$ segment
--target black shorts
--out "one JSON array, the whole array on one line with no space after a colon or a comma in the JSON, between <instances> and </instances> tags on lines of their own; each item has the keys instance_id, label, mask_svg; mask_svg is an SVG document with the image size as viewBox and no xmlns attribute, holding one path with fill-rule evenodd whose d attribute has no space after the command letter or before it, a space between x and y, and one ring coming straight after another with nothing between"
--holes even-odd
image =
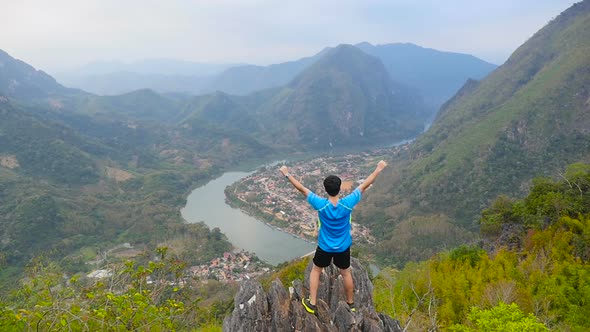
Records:
<instances>
[{"instance_id":1,"label":"black shorts","mask_svg":"<svg viewBox=\"0 0 590 332\"><path fill-rule=\"evenodd\" d=\"M323 268L328 267L333 259L334 265L341 269L346 269L350 267L350 247L342 252L327 252L323 250L318 246L316 249L315 254L313 259L313 263L317 266Z\"/></svg>"}]
</instances>

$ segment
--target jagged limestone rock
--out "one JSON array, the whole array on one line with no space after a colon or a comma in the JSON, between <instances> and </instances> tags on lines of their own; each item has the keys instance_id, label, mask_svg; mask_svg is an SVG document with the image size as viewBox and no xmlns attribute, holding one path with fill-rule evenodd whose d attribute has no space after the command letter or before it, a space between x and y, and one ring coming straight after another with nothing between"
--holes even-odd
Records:
<instances>
[{"instance_id":1,"label":"jagged limestone rock","mask_svg":"<svg viewBox=\"0 0 590 332\"><path fill-rule=\"evenodd\" d=\"M228 332L240 331L328 331L397 332L402 331L399 321L375 311L372 300L372 294L373 286L366 271L357 259L352 258L351 264L355 289L355 302L357 309L357 313L352 313L346 303L342 280L338 268L331 266L325 269L320 278L320 287L318 291L317 311L315 315L307 313L300 302L308 293L307 289L300 280L294 281L292 286L286 289L278 279L273 281L267 295L259 283L251 280L243 283L235 297L235 306L231 315L224 320L223 330ZM309 284L309 275L312 265L311 261L305 272L305 285Z\"/></svg>"},{"instance_id":2,"label":"jagged limestone rock","mask_svg":"<svg viewBox=\"0 0 590 332\"><path fill-rule=\"evenodd\" d=\"M235 297L235 308L229 320L225 319L223 329L226 331L241 331L245 332L254 331L270 331L268 303L268 299L260 283L256 281L248 281L242 283L238 292Z\"/></svg>"}]
</instances>

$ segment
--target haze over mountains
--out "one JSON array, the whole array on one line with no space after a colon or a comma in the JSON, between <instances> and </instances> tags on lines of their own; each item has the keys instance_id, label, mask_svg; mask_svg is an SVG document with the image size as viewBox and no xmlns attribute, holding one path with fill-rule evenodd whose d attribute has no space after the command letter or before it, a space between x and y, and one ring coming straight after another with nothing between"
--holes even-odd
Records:
<instances>
[{"instance_id":1,"label":"haze over mountains","mask_svg":"<svg viewBox=\"0 0 590 332\"><path fill-rule=\"evenodd\" d=\"M326 48L317 54L297 60L266 66L245 65L233 66L223 70L224 65L212 65L208 67L204 64L179 63L160 61L148 61L124 66L118 63L101 63L90 65L84 68L57 76L64 84L98 94L118 94L140 89L148 88L161 92L179 92L197 94L209 93L219 91L234 95L244 95L257 91L281 86L287 84L296 76L323 56L330 48ZM354 45L369 55L374 55L382 61L393 80L418 90L429 106L436 110L440 105L454 94L467 78L481 79L497 66L465 54L445 52L425 48L409 43L397 43L381 45L372 45L366 42Z\"/></svg>"}]
</instances>

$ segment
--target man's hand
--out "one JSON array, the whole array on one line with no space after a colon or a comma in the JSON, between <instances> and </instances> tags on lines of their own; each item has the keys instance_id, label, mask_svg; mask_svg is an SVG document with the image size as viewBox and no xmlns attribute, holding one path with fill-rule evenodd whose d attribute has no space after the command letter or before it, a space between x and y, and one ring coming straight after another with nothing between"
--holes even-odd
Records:
<instances>
[{"instance_id":1,"label":"man's hand","mask_svg":"<svg viewBox=\"0 0 590 332\"><path fill-rule=\"evenodd\" d=\"M306 188L297 180L292 176L291 175L288 179L291 184L306 197L309 195L310 191ZM286 176L290 175L289 170L287 166L281 166L279 170L284 176Z\"/></svg>"},{"instance_id":2,"label":"man's hand","mask_svg":"<svg viewBox=\"0 0 590 332\"><path fill-rule=\"evenodd\" d=\"M379 161L375 170L366 178L364 182L359 185L358 189L360 189L361 193L365 193L364 192L375 180L380 173L387 165L386 161L380 160L382 161Z\"/></svg>"},{"instance_id":3,"label":"man's hand","mask_svg":"<svg viewBox=\"0 0 590 332\"><path fill-rule=\"evenodd\" d=\"M284 165L282 166L281 166L279 170L283 175L283 176L287 176L289 173L288 167Z\"/></svg>"}]
</instances>

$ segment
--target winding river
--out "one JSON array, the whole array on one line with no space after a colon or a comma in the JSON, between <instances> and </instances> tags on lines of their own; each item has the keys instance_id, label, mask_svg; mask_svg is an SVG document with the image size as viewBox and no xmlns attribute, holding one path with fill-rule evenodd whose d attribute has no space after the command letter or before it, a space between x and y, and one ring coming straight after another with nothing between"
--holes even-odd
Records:
<instances>
[{"instance_id":1,"label":"winding river","mask_svg":"<svg viewBox=\"0 0 590 332\"><path fill-rule=\"evenodd\" d=\"M196 189L188 196L186 205L180 212L188 223L204 222L210 228L218 227L227 237L234 246L256 254L262 260L273 265L299 257L311 252L315 249L316 244L297 238L287 233L274 229L255 218L244 213L240 210L233 208L226 204L224 191L227 186L250 174L245 172L227 172L220 177Z\"/></svg>"}]
</instances>

